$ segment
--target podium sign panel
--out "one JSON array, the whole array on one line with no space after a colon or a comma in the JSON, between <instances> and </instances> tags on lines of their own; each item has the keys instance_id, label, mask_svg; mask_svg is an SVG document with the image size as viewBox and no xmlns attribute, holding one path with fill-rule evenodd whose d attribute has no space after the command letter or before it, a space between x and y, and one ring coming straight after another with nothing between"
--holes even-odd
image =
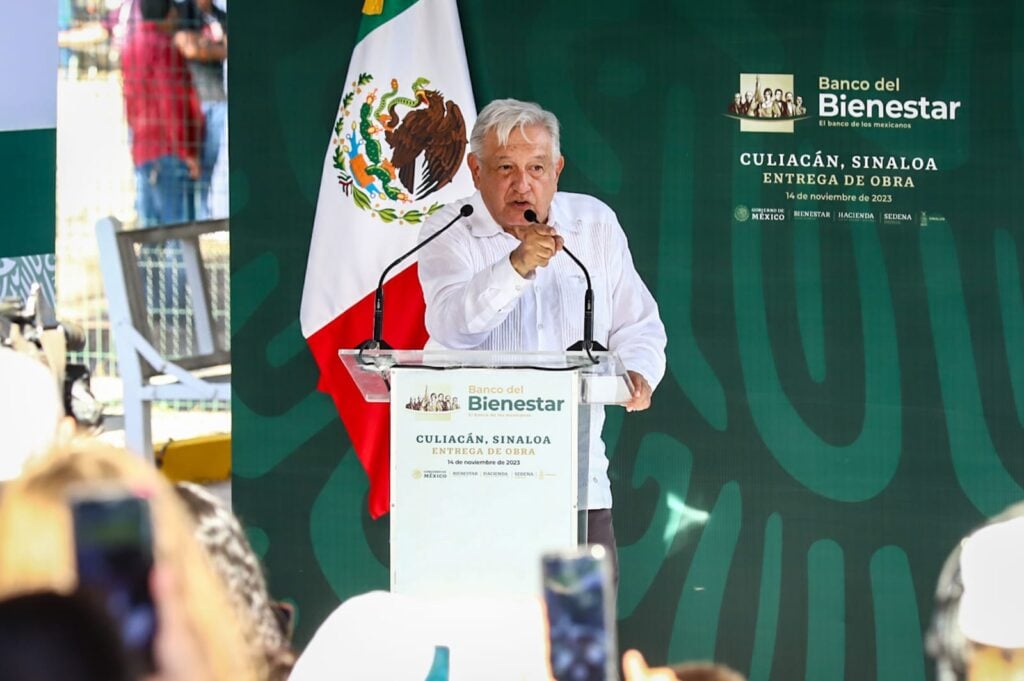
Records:
<instances>
[{"instance_id":1,"label":"podium sign panel","mask_svg":"<svg viewBox=\"0 0 1024 681\"><path fill-rule=\"evenodd\" d=\"M508 370L456 368L442 371L416 368L396 368L391 371L391 590L399 593L434 596L515 594L536 595L539 583L539 557L545 551L577 544L577 485L576 474L579 377L576 371Z\"/></svg>"}]
</instances>

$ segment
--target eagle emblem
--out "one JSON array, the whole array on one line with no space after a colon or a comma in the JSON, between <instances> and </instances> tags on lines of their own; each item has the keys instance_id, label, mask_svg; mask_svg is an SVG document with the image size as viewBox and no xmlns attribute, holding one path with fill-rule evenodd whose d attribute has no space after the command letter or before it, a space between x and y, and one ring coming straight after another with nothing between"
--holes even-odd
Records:
<instances>
[{"instance_id":1,"label":"eagle emblem","mask_svg":"<svg viewBox=\"0 0 1024 681\"><path fill-rule=\"evenodd\" d=\"M467 142L466 125L460 107L437 90L427 88L431 82L422 76L413 82L405 96L397 79L390 80L390 89L383 93L373 86L372 74L362 73L343 96L341 111L335 126L333 163L342 191L353 199L356 206L387 222L418 224L441 207L440 203L427 201L428 197L450 183L463 163Z\"/></svg>"}]
</instances>

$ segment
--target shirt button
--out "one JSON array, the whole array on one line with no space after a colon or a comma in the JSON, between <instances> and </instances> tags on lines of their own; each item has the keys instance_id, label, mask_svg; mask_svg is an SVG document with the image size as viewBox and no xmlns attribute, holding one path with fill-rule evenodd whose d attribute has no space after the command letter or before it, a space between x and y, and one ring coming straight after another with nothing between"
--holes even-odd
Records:
<instances>
[{"instance_id":1,"label":"shirt button","mask_svg":"<svg viewBox=\"0 0 1024 681\"><path fill-rule=\"evenodd\" d=\"M543 329L544 327L543 323L539 323L538 325L538 329Z\"/></svg>"},{"instance_id":2,"label":"shirt button","mask_svg":"<svg viewBox=\"0 0 1024 681\"><path fill-rule=\"evenodd\" d=\"M598 477L596 477L596 476L592 478L592 481L595 483L599 482L598 481Z\"/></svg>"}]
</instances>

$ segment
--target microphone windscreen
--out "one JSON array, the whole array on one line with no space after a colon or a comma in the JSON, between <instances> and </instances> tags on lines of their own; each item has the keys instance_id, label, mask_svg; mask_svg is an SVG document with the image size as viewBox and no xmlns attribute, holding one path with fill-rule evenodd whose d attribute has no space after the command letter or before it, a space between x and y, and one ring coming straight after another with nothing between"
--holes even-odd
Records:
<instances>
[{"instance_id":1,"label":"microphone windscreen","mask_svg":"<svg viewBox=\"0 0 1024 681\"><path fill-rule=\"evenodd\" d=\"M463 205L460 209L460 215L463 217L468 217L473 214L474 210L474 206L468 203Z\"/></svg>"},{"instance_id":2,"label":"microphone windscreen","mask_svg":"<svg viewBox=\"0 0 1024 681\"><path fill-rule=\"evenodd\" d=\"M537 215L534 210L528 209L524 211L524 217L528 222L533 223L537 223L538 221Z\"/></svg>"}]
</instances>

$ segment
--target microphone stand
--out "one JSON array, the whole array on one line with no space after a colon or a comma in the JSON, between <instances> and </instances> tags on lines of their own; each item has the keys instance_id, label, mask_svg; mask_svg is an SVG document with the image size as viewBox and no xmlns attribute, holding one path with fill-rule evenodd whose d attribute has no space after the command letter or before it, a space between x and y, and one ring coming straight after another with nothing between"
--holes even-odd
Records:
<instances>
[{"instance_id":1,"label":"microphone stand","mask_svg":"<svg viewBox=\"0 0 1024 681\"><path fill-rule=\"evenodd\" d=\"M585 351L588 357L595 365L599 362L591 355L591 350L602 351L608 351L605 347L593 339L593 292L591 280L588 269L584 265L568 248L563 245L563 250L583 272L586 282L586 287L584 299L583 339L569 346L566 351ZM540 224L536 214L531 208L524 211L524 218L529 222L535 224Z\"/></svg>"},{"instance_id":2,"label":"microphone stand","mask_svg":"<svg viewBox=\"0 0 1024 681\"><path fill-rule=\"evenodd\" d=\"M384 282L388 274L394 267L438 237L447 230L459 220L472 215L474 209L471 204L464 204L457 215L443 227L389 264L382 273L375 292L373 336L355 347L360 351L359 358L362 363L362 352L366 350L393 350L392 346L385 342L382 338L382 331L384 307L384 295L383 290Z\"/></svg>"}]
</instances>

